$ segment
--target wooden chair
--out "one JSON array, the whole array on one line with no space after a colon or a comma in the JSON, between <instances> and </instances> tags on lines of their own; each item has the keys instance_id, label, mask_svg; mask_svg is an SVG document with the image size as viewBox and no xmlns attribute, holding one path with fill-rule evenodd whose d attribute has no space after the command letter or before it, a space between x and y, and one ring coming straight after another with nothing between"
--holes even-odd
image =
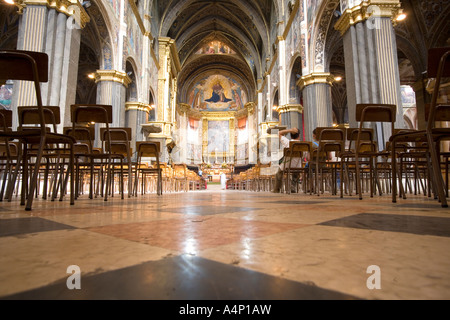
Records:
<instances>
[{"instance_id":1,"label":"wooden chair","mask_svg":"<svg viewBox=\"0 0 450 320\"><path fill-rule=\"evenodd\" d=\"M145 175L149 175L155 177L157 181L157 194L162 196L162 170L163 170L160 166L159 156L160 152L160 142L140 141L136 141L136 147L137 159L135 172L134 185L134 194L137 195L139 176L140 174L143 181ZM142 157L148 157L155 158L155 167L147 167L146 168L142 166ZM144 187L142 187L142 192L144 192Z\"/></svg>"},{"instance_id":2,"label":"wooden chair","mask_svg":"<svg viewBox=\"0 0 450 320\"><path fill-rule=\"evenodd\" d=\"M345 193L351 196L356 184L356 179L354 178L356 174L355 169L355 147L359 132L359 128L346 128L346 142L348 145L345 151L341 153L341 165L343 169L343 177L341 177L341 183ZM374 140L373 137L373 129L369 128L361 128L360 143L366 146L371 146ZM368 160L363 164L369 165ZM341 192L342 197L344 192ZM361 165L361 158L360 163Z\"/></svg>"},{"instance_id":3,"label":"wooden chair","mask_svg":"<svg viewBox=\"0 0 450 320\"><path fill-rule=\"evenodd\" d=\"M311 166L306 166L302 164L302 159L305 153L311 154L313 149L312 146L312 142L306 141L299 141L291 140L289 143L289 148L286 150L285 157L286 164L284 169L286 173L286 192L291 193L291 179L293 175L298 176L302 175L302 180L303 188L305 193L309 190L312 195L312 171ZM299 162L297 166L292 166L292 164L296 158L298 162ZM298 183L296 187L298 189Z\"/></svg>"},{"instance_id":4,"label":"wooden chair","mask_svg":"<svg viewBox=\"0 0 450 320\"><path fill-rule=\"evenodd\" d=\"M73 138L65 135L47 131L40 87L40 82L48 82L48 56L44 53L19 50L0 50L0 79L5 79L31 81L33 82L36 96L37 110L39 121L39 126L34 129L0 132L0 137L9 141L16 139L21 142L22 154L22 181L21 204L25 206L25 210L32 210L33 196L37 187L37 181L43 155L46 144L62 144L66 145L69 152L69 161L68 170L70 173L70 204L74 204L73 145L75 142ZM28 171L29 159L27 146L36 144L39 146L35 155L35 165L29 182Z\"/></svg>"},{"instance_id":5,"label":"wooden chair","mask_svg":"<svg viewBox=\"0 0 450 320\"><path fill-rule=\"evenodd\" d=\"M132 151L130 144L132 137L132 128L128 127L114 127L109 129L111 137L111 151L113 160L120 160L120 174L119 176L121 189L121 193L122 199L124 196L124 174L123 167L125 160L127 165L128 189L128 197L131 197L132 191L132 163L131 159ZM100 133L101 139L104 144L107 142L107 133L106 128L100 128ZM107 151L107 145L105 145L103 149ZM114 178L110 181L113 182ZM114 192L111 193L113 196Z\"/></svg>"},{"instance_id":6,"label":"wooden chair","mask_svg":"<svg viewBox=\"0 0 450 320\"><path fill-rule=\"evenodd\" d=\"M396 105L390 104L356 104L356 121L360 122L358 133L358 135L355 146L355 167L356 175L357 191L360 200L362 199L363 189L362 190L361 167L360 159L365 157L370 159L370 164L372 164L375 158L382 155L379 151L377 145L372 142L368 145L364 143L362 137L364 125L371 122L390 123L391 125L391 135L394 131L394 127L396 119ZM371 192L371 196L373 196L373 181L370 182ZM371 167L371 175L374 167Z\"/></svg>"},{"instance_id":7,"label":"wooden chair","mask_svg":"<svg viewBox=\"0 0 450 320\"><path fill-rule=\"evenodd\" d=\"M61 145L53 143L54 144L48 144L44 147L44 151L42 158L46 160L44 171L42 198L47 200L47 194L51 194L51 199L55 201L59 188L61 201L66 191L69 175L69 170L66 170L67 164L75 159L71 159L64 144ZM18 106L18 114L19 130L34 130L36 125L40 123L39 112L37 107ZM47 126L47 132L57 133L57 125L60 124L60 110L59 106L43 106L44 120ZM31 160L39 148L39 144L28 144L27 149ZM51 168L52 169L51 180L49 176ZM28 163L32 166L37 164ZM49 185L49 179L51 183Z\"/></svg>"},{"instance_id":8,"label":"wooden chair","mask_svg":"<svg viewBox=\"0 0 450 320\"><path fill-rule=\"evenodd\" d=\"M438 199L442 207L448 207L446 196L445 184L442 176L440 156L440 145L442 141L450 139L450 128L440 128L437 123L444 121L450 121L450 105L441 105L437 103L442 77L450 77L450 47L445 48L433 48L428 51L428 67L427 74L428 78L435 78L435 82L431 102L429 106L429 112L426 113L427 126L425 130L420 130L413 133L409 132L401 133L391 136L390 141L393 145L392 150L392 164L393 168L397 168L397 160L395 156L395 145L399 142L419 142L427 144L428 167L430 170L431 182L431 186L436 198ZM392 200L395 204L397 195L397 181L396 170L393 169L393 187Z\"/></svg>"},{"instance_id":9,"label":"wooden chair","mask_svg":"<svg viewBox=\"0 0 450 320\"><path fill-rule=\"evenodd\" d=\"M19 152L20 149L17 142L13 142L9 141L10 139L6 138L0 142L0 159L2 162L3 174L1 191L0 192L0 201L3 201L4 196L6 187L10 190L14 187L18 171L20 167L20 162L21 156ZM5 109L0 109L0 131L7 132L12 130L12 121L13 111ZM11 196L5 197L11 202Z\"/></svg>"},{"instance_id":10,"label":"wooden chair","mask_svg":"<svg viewBox=\"0 0 450 320\"><path fill-rule=\"evenodd\" d=\"M99 193L104 199L106 202L111 191L112 169L112 164L113 156L111 150L111 136L109 124L112 123L112 105L90 104L73 104L71 107L72 130L75 131L75 129L81 126L88 126L94 124L99 124L103 125L106 131L104 134L105 138L104 145L104 149L97 149L91 144L90 149L91 153L84 155L89 159L90 169L89 197L91 200L94 196L94 169L98 167L98 175L99 191L96 195ZM95 137L90 139L91 143L96 140ZM104 177L106 174L106 180Z\"/></svg>"},{"instance_id":11,"label":"wooden chair","mask_svg":"<svg viewBox=\"0 0 450 320\"><path fill-rule=\"evenodd\" d=\"M332 152L334 152L338 158L341 153L345 151L345 129L332 127L319 127L315 129L318 140L318 144L317 151L312 153L316 155L313 159L315 166L315 186L317 195L319 196L321 191L320 188L323 184L324 176L327 172L330 173L330 179L331 183L330 185L332 194L337 194L337 173L340 168L340 177L342 177L342 168L340 165L340 161L335 161L329 158ZM342 194L342 187L341 189L341 196Z\"/></svg>"}]
</instances>

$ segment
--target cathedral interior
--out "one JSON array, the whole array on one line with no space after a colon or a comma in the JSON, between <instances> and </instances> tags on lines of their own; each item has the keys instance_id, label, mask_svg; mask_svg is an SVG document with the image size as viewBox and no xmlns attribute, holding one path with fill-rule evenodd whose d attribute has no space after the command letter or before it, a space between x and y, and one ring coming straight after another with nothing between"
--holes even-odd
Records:
<instances>
[{"instance_id":1,"label":"cathedral interior","mask_svg":"<svg viewBox=\"0 0 450 320\"><path fill-rule=\"evenodd\" d=\"M397 158L393 136L401 130L430 140L431 108L448 104L450 93L447 59L433 59L429 50L450 48L450 2L443 0L124 0L0 0L0 54L17 51L45 53L47 80L40 83L40 98L31 81L0 78L0 111L5 110L0 162L0 299L114 299L183 300L450 299L450 218L447 204L449 148L448 122L440 117L441 141L421 145L421 156L413 156L418 149L410 149ZM306 163L305 150L300 151L303 165L296 175L281 165L290 155L280 144L282 133L296 127L304 147L319 139L312 133L317 127L320 132L342 132L342 146L349 147L351 129L364 127L359 105L393 106L389 120L375 117L367 126L377 150L374 158L384 162L373 171L371 162L344 164L343 149L328 149L335 152L328 161ZM42 159L34 153L32 140L19 133L27 118L22 114L27 106L41 106L58 118L50 129L73 149L43 151ZM85 130L94 134L87 154L75 153L78 136L71 135L80 120ZM126 134L125 151L113 158L113 129ZM76 107L106 110L107 122L79 114ZM443 61L443 77L432 75L430 66ZM272 193L278 171L282 176L281 192ZM16 133L15 154L11 155L9 132ZM2 59L0 69L9 69ZM394 156L400 165L394 168Z\"/></svg>"}]
</instances>

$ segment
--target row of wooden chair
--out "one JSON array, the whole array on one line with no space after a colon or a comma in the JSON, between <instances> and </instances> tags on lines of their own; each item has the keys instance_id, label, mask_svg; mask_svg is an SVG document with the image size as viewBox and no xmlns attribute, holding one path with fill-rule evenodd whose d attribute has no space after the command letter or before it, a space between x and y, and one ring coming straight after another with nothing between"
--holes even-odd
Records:
<instances>
[{"instance_id":1,"label":"row of wooden chair","mask_svg":"<svg viewBox=\"0 0 450 320\"><path fill-rule=\"evenodd\" d=\"M21 203L27 210L31 210L34 197L40 192L45 199L49 193L54 201L58 194L61 201L65 195L70 194L70 204L74 204L79 195L83 193L86 185L89 189L89 198L101 196L106 202L109 196L114 196L116 184L123 200L126 188L129 196L137 195L140 184L138 179L153 177L156 182L156 193L161 196L163 189L163 172L164 168L159 166L160 142L136 142L136 161L132 161L133 152L130 145L132 136L131 128L110 127L113 113L111 105L89 104L74 104L70 106L71 127L64 127L63 133L57 133L57 127L60 123L60 110L58 106L45 106L42 102L40 83L48 81L48 56L44 53L18 50L0 50L0 79L32 81L36 97L36 106L19 106L17 110L18 124L17 130L12 130L13 114L11 110L0 110L0 158L2 173L2 184L0 194L0 200L6 199L10 202L14 191L21 196ZM172 180L177 182L175 188L189 190L189 183L195 179L188 171L175 169ZM155 159L153 165L142 165L145 158Z\"/></svg>"}]
</instances>

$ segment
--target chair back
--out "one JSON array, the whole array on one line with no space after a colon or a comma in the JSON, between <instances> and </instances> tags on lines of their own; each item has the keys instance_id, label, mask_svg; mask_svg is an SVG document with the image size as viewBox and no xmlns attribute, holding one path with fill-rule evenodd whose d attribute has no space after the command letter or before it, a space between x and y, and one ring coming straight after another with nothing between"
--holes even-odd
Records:
<instances>
[{"instance_id":1,"label":"chair back","mask_svg":"<svg viewBox=\"0 0 450 320\"><path fill-rule=\"evenodd\" d=\"M136 150L138 154L139 157L157 157L159 160L160 146L160 142L156 141L155 142L145 141L137 141L136 144Z\"/></svg>"},{"instance_id":2,"label":"chair back","mask_svg":"<svg viewBox=\"0 0 450 320\"><path fill-rule=\"evenodd\" d=\"M109 128L110 132L111 140L113 142L117 141L126 142L131 141L132 137L132 128L128 127L111 127L113 128ZM100 133L101 139L102 141L106 141L107 137L107 132L106 128L100 128Z\"/></svg>"},{"instance_id":3,"label":"chair back","mask_svg":"<svg viewBox=\"0 0 450 320\"><path fill-rule=\"evenodd\" d=\"M93 143L95 138L95 128L92 126L87 127L83 126L73 126L71 127L64 127L63 131L64 134L72 136L77 141L76 145L77 153L81 153L83 151L86 153L94 153L93 147Z\"/></svg>"},{"instance_id":4,"label":"chair back","mask_svg":"<svg viewBox=\"0 0 450 320\"><path fill-rule=\"evenodd\" d=\"M345 129L341 128L329 127L318 127L314 130L316 130L316 135L318 138L319 152L333 152L331 151L339 152L343 152L345 149L345 137L346 139Z\"/></svg>"},{"instance_id":5,"label":"chair back","mask_svg":"<svg viewBox=\"0 0 450 320\"><path fill-rule=\"evenodd\" d=\"M12 110L4 109L0 109L0 131L8 131L8 129L12 127Z\"/></svg>"},{"instance_id":6,"label":"chair back","mask_svg":"<svg viewBox=\"0 0 450 320\"><path fill-rule=\"evenodd\" d=\"M102 123L107 125L113 121L112 116L112 105L90 104L71 104L71 121L74 123Z\"/></svg>"},{"instance_id":7,"label":"chair back","mask_svg":"<svg viewBox=\"0 0 450 320\"><path fill-rule=\"evenodd\" d=\"M24 125L33 125L40 124L40 114L39 107L33 106L18 106L18 114L19 128L22 129ZM53 126L55 134L57 130L55 125L60 124L60 110L59 106L43 106L44 122Z\"/></svg>"},{"instance_id":8,"label":"chair back","mask_svg":"<svg viewBox=\"0 0 450 320\"><path fill-rule=\"evenodd\" d=\"M33 81L35 89L36 99L38 107L42 107L42 98L40 88L40 82L48 82L48 55L44 53L20 50L0 50L0 79L7 80L16 80ZM47 134L46 133L43 109L38 109L40 119L41 133L43 135Z\"/></svg>"},{"instance_id":9,"label":"chair back","mask_svg":"<svg viewBox=\"0 0 450 320\"><path fill-rule=\"evenodd\" d=\"M356 121L363 122L388 122L395 123L396 119L396 111L397 107L393 104L356 104Z\"/></svg>"}]
</instances>

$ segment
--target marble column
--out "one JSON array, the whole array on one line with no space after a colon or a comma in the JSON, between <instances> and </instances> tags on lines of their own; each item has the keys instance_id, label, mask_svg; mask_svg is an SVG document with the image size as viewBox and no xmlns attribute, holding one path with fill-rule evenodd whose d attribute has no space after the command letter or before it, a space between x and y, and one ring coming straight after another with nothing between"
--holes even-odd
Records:
<instances>
[{"instance_id":1,"label":"marble column","mask_svg":"<svg viewBox=\"0 0 450 320\"><path fill-rule=\"evenodd\" d=\"M176 132L178 146L179 148L179 152L177 156L177 161L183 163L187 163L187 144L188 140L187 139L188 129L189 123L188 114L192 107L188 104L183 103L179 103L177 107L177 111L179 115L178 132ZM175 157L174 160L175 162Z\"/></svg>"},{"instance_id":2,"label":"marble column","mask_svg":"<svg viewBox=\"0 0 450 320\"><path fill-rule=\"evenodd\" d=\"M125 127L125 107L126 87L130 84L131 80L126 73L114 70L97 70L95 73L95 81L97 85L97 97L96 104L112 105L112 120L109 125L112 127ZM99 137L99 128L104 125L98 124L100 125L96 125L96 137ZM95 144L98 148L100 145L100 140L96 138Z\"/></svg>"},{"instance_id":3,"label":"marble column","mask_svg":"<svg viewBox=\"0 0 450 320\"><path fill-rule=\"evenodd\" d=\"M257 162L258 157L257 152L257 134L255 134L257 131L257 113L255 109L256 104L253 102L248 102L245 106L248 112L248 138L249 152L249 156L248 160L249 164L256 164Z\"/></svg>"},{"instance_id":4,"label":"marble column","mask_svg":"<svg viewBox=\"0 0 450 320\"><path fill-rule=\"evenodd\" d=\"M402 110L396 40L393 25L393 21L400 10L400 1L396 0L373 1L369 0L344 11L334 28L340 31L343 37L345 61L349 119L349 126L353 127L358 125L355 117L356 103L381 103L397 105L396 128L403 128L403 114ZM389 124L377 124L374 128L376 132L379 145L383 147L391 134Z\"/></svg>"},{"instance_id":5,"label":"marble column","mask_svg":"<svg viewBox=\"0 0 450 320\"><path fill-rule=\"evenodd\" d=\"M332 107L331 88L333 77L328 73L313 73L301 77L297 83L299 87L303 92L303 109L304 127L305 134L304 139L308 141L312 141L312 131L317 127L327 127L332 125Z\"/></svg>"},{"instance_id":6,"label":"marble column","mask_svg":"<svg viewBox=\"0 0 450 320\"><path fill-rule=\"evenodd\" d=\"M114 127L123 127L125 124L125 104L126 88L131 82L131 80L126 73L114 70L97 70L95 74L95 81L97 85L97 103L100 104L112 105L113 109L112 121L111 126Z\"/></svg>"},{"instance_id":7,"label":"marble column","mask_svg":"<svg viewBox=\"0 0 450 320\"><path fill-rule=\"evenodd\" d=\"M295 127L299 129L301 134L303 129L302 120L303 106L299 104L288 104L277 107L277 112L279 112L281 119L281 124L282 126L286 126L288 128L293 128ZM302 140L302 135L301 138Z\"/></svg>"},{"instance_id":8,"label":"marble column","mask_svg":"<svg viewBox=\"0 0 450 320\"><path fill-rule=\"evenodd\" d=\"M89 20L89 17L79 2L74 0L70 0L65 3L59 2L26 0L18 2L18 6L22 12L19 22L19 29L17 49L34 51L47 53L49 59L48 82L40 84L44 105L60 106L60 124L57 129L61 133L63 126L71 124L69 108L75 101L79 51L81 30ZM36 105L34 90L30 82L16 82L13 100L13 109L20 105ZM13 124L18 125L16 117Z\"/></svg>"},{"instance_id":9,"label":"marble column","mask_svg":"<svg viewBox=\"0 0 450 320\"><path fill-rule=\"evenodd\" d=\"M152 107L147 104L139 102L125 102L125 127L132 127L132 134L131 145L134 151L136 150L135 145L136 147L136 141L145 141L144 134L142 127L142 124L147 123L148 115Z\"/></svg>"}]
</instances>

